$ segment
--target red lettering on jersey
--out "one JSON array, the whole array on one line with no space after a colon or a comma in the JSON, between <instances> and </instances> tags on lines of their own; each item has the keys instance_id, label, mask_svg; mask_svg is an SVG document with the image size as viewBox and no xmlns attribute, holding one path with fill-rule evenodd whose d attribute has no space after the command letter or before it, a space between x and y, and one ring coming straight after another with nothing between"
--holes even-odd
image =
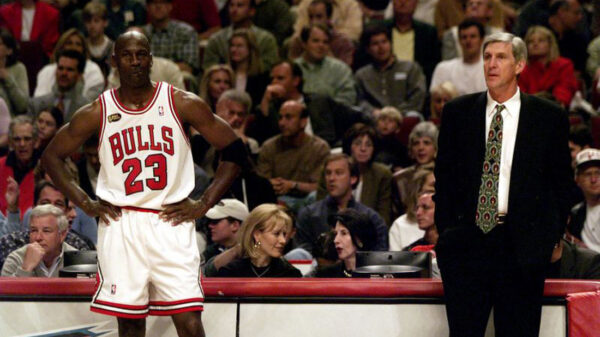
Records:
<instances>
[{"instance_id":1,"label":"red lettering on jersey","mask_svg":"<svg viewBox=\"0 0 600 337\"><path fill-rule=\"evenodd\" d=\"M164 142L165 140L164 147L164 152L172 156L174 152L173 130L170 127L164 126L162 128L162 135Z\"/></svg>"},{"instance_id":2,"label":"red lettering on jersey","mask_svg":"<svg viewBox=\"0 0 600 337\"><path fill-rule=\"evenodd\" d=\"M149 146L148 142L143 141L142 136L142 127L140 126L136 126L135 128L137 135L138 146L137 144L138 151L141 151L148 150Z\"/></svg>"},{"instance_id":3,"label":"red lettering on jersey","mask_svg":"<svg viewBox=\"0 0 600 337\"><path fill-rule=\"evenodd\" d=\"M124 149L126 154L129 155L133 154L136 150L136 146L133 133L134 129L130 127L121 131L123 137Z\"/></svg>"},{"instance_id":4,"label":"red lettering on jersey","mask_svg":"<svg viewBox=\"0 0 600 337\"><path fill-rule=\"evenodd\" d=\"M154 134L154 125L148 125L148 127L150 138L150 148L151 150L160 151L162 150L162 146L160 143L156 143L155 141Z\"/></svg>"},{"instance_id":5,"label":"red lettering on jersey","mask_svg":"<svg viewBox=\"0 0 600 337\"><path fill-rule=\"evenodd\" d=\"M113 157L113 164L116 165L124 158L120 135L118 132L109 137L108 139L110 144Z\"/></svg>"}]
</instances>

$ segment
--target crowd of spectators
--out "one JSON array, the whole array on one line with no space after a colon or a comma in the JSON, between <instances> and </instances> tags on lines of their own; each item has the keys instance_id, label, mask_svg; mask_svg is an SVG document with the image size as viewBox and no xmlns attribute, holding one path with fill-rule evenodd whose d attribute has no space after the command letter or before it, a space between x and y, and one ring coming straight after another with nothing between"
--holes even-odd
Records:
<instances>
[{"instance_id":1,"label":"crowd of spectators","mask_svg":"<svg viewBox=\"0 0 600 337\"><path fill-rule=\"evenodd\" d=\"M1 275L54 276L61 249L95 249L97 220L87 216L58 191L40 167L39 157L58 129L81 107L97 99L100 92L119 87L119 75L110 63L114 39L126 30L136 30L148 36L153 56L150 78L198 94L216 115L227 121L248 149L248 164L218 205L197 221L199 248L203 253L204 272L213 276L301 276L284 258L307 258L322 261L310 275L347 277L354 271L357 250L433 250L438 235L433 222L437 141L444 103L458 96L486 90L481 46L486 35L506 30L522 37L528 46L528 62L519 79L519 90L557 102L572 119L570 146L580 202L574 207L565 241L556 246L551 276L575 275L556 262L568 253L570 266L580 256L590 257L589 268L577 272L577 277L599 278L600 228L600 151L594 149L593 122L596 112L583 103L600 95L600 34L597 3L584 0L534 0L515 2L496 0L225 0L81 0L77 1L19 0L0 2L0 16L0 243L17 238L29 240L26 248L0 244L0 268L11 251L18 248L19 256L11 256ZM190 140L195 166L195 188L191 196L200 196L211 180L221 155L195 129L183 126ZM99 168L97 139L91 139L71 161L69 173L93 199ZM42 225L49 227L55 241L50 256L40 253L38 233ZM37 208L52 203L57 209ZM57 214L60 210L66 215L67 223ZM38 221L52 216L57 221Z\"/></svg>"}]
</instances>

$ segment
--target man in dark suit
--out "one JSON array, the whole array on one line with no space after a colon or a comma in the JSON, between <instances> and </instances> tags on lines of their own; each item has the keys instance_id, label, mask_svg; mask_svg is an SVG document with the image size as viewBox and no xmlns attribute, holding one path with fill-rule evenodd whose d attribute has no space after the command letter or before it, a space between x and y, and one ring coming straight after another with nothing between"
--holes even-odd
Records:
<instances>
[{"instance_id":1,"label":"man in dark suit","mask_svg":"<svg viewBox=\"0 0 600 337\"><path fill-rule=\"evenodd\" d=\"M436 250L444 284L447 315L451 336L483 336L491 309L494 308L495 336L538 336L539 330L545 271L549 263L553 247L563 233L571 202L570 192L572 176L568 146L568 122L566 113L553 103L521 93L518 89L517 78L525 66L527 49L522 39L507 33L497 33L486 37L483 46L484 70L488 91L464 96L447 103L444 109L435 171L436 183L436 208L435 221L440 235Z\"/></svg>"}]
</instances>

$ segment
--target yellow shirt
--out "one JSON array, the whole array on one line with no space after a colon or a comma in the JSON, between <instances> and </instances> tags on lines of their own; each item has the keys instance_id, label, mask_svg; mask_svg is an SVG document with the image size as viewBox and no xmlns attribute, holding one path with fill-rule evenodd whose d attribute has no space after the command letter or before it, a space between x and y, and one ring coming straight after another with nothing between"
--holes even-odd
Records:
<instances>
[{"instance_id":1,"label":"yellow shirt","mask_svg":"<svg viewBox=\"0 0 600 337\"><path fill-rule=\"evenodd\" d=\"M415 35L414 30L410 30L401 34L396 28L393 28L392 33L392 39L393 53L399 60L414 61L414 53Z\"/></svg>"}]
</instances>

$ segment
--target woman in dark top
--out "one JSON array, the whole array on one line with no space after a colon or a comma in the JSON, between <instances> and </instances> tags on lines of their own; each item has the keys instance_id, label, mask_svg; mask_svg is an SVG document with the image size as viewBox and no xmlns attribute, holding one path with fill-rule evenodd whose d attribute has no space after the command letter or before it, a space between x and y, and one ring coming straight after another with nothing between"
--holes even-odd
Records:
<instances>
[{"instance_id":1,"label":"woman in dark top","mask_svg":"<svg viewBox=\"0 0 600 337\"><path fill-rule=\"evenodd\" d=\"M370 222L368 217L353 209L348 208L340 212L336 216L336 224L334 230L335 237L334 242L340 261L332 265L317 270L315 276L325 278L337 278L352 277L352 271L356 268L356 252L360 250L365 252L370 250L375 246L377 236L374 225Z\"/></svg>"},{"instance_id":2,"label":"woman in dark top","mask_svg":"<svg viewBox=\"0 0 600 337\"><path fill-rule=\"evenodd\" d=\"M292 226L292 220L283 210L280 206L273 204L264 204L255 208L249 215L243 223L240 232L241 258L232 261L218 270L216 277L302 277L301 272L281 257Z\"/></svg>"}]
</instances>

